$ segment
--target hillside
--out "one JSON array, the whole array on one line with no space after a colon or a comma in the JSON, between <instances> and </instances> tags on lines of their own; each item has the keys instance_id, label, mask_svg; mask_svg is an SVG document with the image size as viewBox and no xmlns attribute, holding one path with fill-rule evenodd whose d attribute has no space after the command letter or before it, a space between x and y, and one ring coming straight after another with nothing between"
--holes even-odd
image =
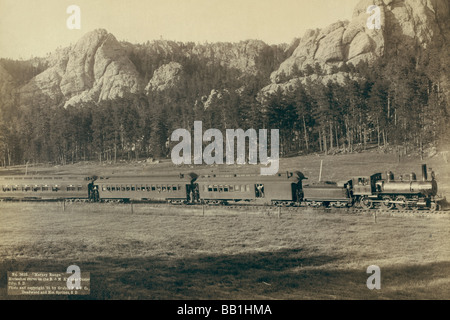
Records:
<instances>
[{"instance_id":1,"label":"hillside","mask_svg":"<svg viewBox=\"0 0 450 320\"><path fill-rule=\"evenodd\" d=\"M66 164L83 160L127 160L151 157L166 158L170 153L170 134L177 128L192 129L194 120L203 120L205 126L222 130L229 128L280 128L282 156L315 152L325 153L350 152L376 145L381 151L394 150L399 146L410 152L425 154L431 148L448 149L450 102L449 96L450 34L450 6L447 0L363 0L356 6L351 21L338 21L322 29L309 30L290 44L269 45L259 40L247 40L236 43L188 43L160 40L137 44L118 41L114 35L103 29L91 31L70 47L58 49L48 56L26 61L0 59L0 165L45 162ZM381 29L367 29L367 8L372 4L379 5L381 13Z\"/></svg>"}]
</instances>

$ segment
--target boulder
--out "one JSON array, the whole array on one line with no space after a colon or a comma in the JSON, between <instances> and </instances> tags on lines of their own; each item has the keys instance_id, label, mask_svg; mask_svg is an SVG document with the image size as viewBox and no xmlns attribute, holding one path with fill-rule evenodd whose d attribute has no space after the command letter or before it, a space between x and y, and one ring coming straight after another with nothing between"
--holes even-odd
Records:
<instances>
[{"instance_id":1,"label":"boulder","mask_svg":"<svg viewBox=\"0 0 450 320\"><path fill-rule=\"evenodd\" d=\"M147 85L145 89L147 93L151 91L164 91L168 89L172 89L180 86L184 78L184 73L182 65L176 62L171 62L164 65L159 68L154 72L153 76Z\"/></svg>"}]
</instances>

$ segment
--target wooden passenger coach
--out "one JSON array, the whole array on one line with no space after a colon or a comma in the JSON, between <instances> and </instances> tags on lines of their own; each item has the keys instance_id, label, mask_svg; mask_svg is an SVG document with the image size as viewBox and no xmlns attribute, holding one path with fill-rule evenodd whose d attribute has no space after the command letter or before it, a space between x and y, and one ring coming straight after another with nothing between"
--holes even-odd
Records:
<instances>
[{"instance_id":1,"label":"wooden passenger coach","mask_svg":"<svg viewBox=\"0 0 450 320\"><path fill-rule=\"evenodd\" d=\"M296 196L298 177L292 173L286 173L273 176L247 175L204 175L199 177L196 182L198 187L199 197L204 203L217 204L246 201L257 204L278 205L290 205L297 201Z\"/></svg>"},{"instance_id":2,"label":"wooden passenger coach","mask_svg":"<svg viewBox=\"0 0 450 320\"><path fill-rule=\"evenodd\" d=\"M0 199L21 200L37 200L41 199L43 200L78 199L88 200L88 188L89 178L78 176L0 176Z\"/></svg>"},{"instance_id":3,"label":"wooden passenger coach","mask_svg":"<svg viewBox=\"0 0 450 320\"><path fill-rule=\"evenodd\" d=\"M94 182L98 190L99 201L110 201L119 200L128 201L132 200L139 201L167 201L171 203L182 203L188 201L192 198L192 182L193 178L189 175L174 175L170 176L163 176L117 177L101 178Z\"/></svg>"}]
</instances>

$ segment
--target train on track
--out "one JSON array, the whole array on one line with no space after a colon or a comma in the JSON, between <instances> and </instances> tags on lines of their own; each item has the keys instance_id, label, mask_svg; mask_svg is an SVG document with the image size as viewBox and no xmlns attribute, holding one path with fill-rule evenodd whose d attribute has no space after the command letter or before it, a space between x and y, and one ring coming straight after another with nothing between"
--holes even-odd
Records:
<instances>
[{"instance_id":1,"label":"train on track","mask_svg":"<svg viewBox=\"0 0 450 320\"><path fill-rule=\"evenodd\" d=\"M300 171L282 173L272 176L237 174L214 174L198 175L194 173L170 175L138 176L84 177L78 176L0 176L0 200L58 200L94 202L162 201L172 204L197 204L224 205L236 203L277 206L286 206L333 207L337 208L356 207L367 209L379 208L389 210L393 208L439 210L439 205L443 198L438 195L438 188L434 173L428 178L427 165L422 165L422 179L418 181L415 174L411 173L407 179L395 179L390 171L383 177L381 173L365 176L354 177L342 182L330 182L308 183L306 178Z\"/></svg>"}]
</instances>

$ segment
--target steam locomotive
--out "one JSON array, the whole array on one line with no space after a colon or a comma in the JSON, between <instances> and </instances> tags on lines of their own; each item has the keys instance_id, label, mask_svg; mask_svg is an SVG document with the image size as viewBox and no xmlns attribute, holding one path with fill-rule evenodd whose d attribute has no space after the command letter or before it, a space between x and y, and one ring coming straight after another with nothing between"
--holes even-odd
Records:
<instances>
[{"instance_id":1,"label":"steam locomotive","mask_svg":"<svg viewBox=\"0 0 450 320\"><path fill-rule=\"evenodd\" d=\"M422 208L428 208L433 211L438 209L439 202L443 199L437 195L438 191L438 187L435 178L434 172L431 173L431 180L428 179L427 165L422 165L422 181L418 181L415 173L411 173L406 180L402 177L398 180L394 180L394 174L391 172L386 173L386 179L382 179L381 173L378 173L366 178L362 177L354 181L353 192L354 199L362 208L369 209L379 206L383 209L389 210L395 207L402 209L417 207Z\"/></svg>"},{"instance_id":2,"label":"steam locomotive","mask_svg":"<svg viewBox=\"0 0 450 320\"><path fill-rule=\"evenodd\" d=\"M427 166L422 165L422 180L418 181L414 172L408 178L395 180L392 173L388 172L384 180L381 173L365 176L356 177L340 182L330 182L308 183L308 179L300 171L281 173L271 176L236 174L216 174L198 175L194 173L173 175L92 177L66 176L38 177L33 176L0 177L0 200L57 200L103 202L160 201L176 204L199 204L222 205L237 203L278 206L343 207L359 207L365 209L379 208L389 210L396 207L400 209L421 208L434 211L439 209L439 202L443 199L437 195L438 190L434 172L428 180Z\"/></svg>"}]
</instances>

